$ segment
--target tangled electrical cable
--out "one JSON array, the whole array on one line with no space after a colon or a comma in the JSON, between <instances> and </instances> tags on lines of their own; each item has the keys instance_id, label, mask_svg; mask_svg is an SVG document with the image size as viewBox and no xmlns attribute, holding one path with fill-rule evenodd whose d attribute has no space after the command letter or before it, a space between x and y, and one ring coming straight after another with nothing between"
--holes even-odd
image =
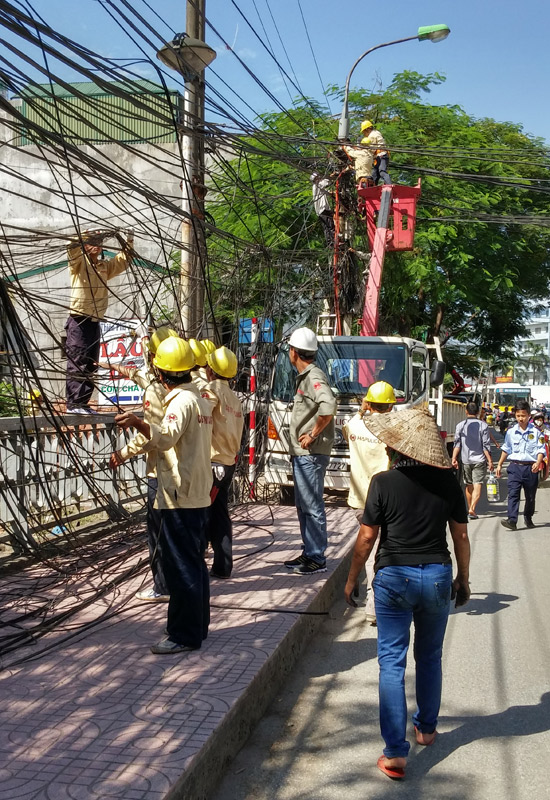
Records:
<instances>
[{"instance_id":1,"label":"tangled electrical cable","mask_svg":"<svg viewBox=\"0 0 550 800\"><path fill-rule=\"evenodd\" d=\"M28 0L0 0L0 27L3 33L0 55L0 162L6 210L0 232L0 363L5 384L16 388L11 402L28 471L41 482L39 511L23 510L40 530L65 525L54 478L53 450L36 445L40 427L67 453L67 473L82 480L90 504L104 509L100 536L82 537L79 524L67 525L61 540L9 540L32 559L23 576L13 571L2 598L11 610L0 622L0 648L9 653L64 623L96 597L115 592L122 582L144 572L142 502L122 505L123 482L115 499L105 489L104 472L117 435L110 430L91 459L88 438L101 435L64 423L64 326L69 310L65 247L75 233L101 228L108 258L124 245L126 230L134 230L137 243L124 277L111 284L108 323L123 318L174 324L181 332L182 309L202 287L205 295L204 330L239 353L240 372L235 379L246 409L255 403L258 482L251 483L244 439L233 489L232 509L247 509L253 501L272 505L278 492L261 480L267 437L268 392L252 397L248 387L250 347L239 340L240 319L258 315L273 322L275 341L259 341L256 349L258 384L267 387L285 324L312 319L336 286L348 309L355 309L362 268L351 247L333 264L312 209L309 175L313 169L339 174L343 165L333 156L339 145L330 138L332 121L302 90L270 4L266 3L271 22L265 22L255 1L256 24L236 0L230 2L297 99L288 109L234 49L218 25L207 19L206 25L285 120L291 133L283 133L268 114L262 115L213 64L206 77L205 121L181 117L182 77L166 74L152 56L175 30L148 0L99 0L110 26L123 32L134 54L126 59L104 57L51 27ZM435 180L482 184L544 197L550 190L550 180L494 175L490 165L548 168L548 152L498 148L416 147L392 142L400 176L415 173ZM541 213L503 215L437 202L436 188L418 220L463 220L486 224L549 225ZM191 169L181 139L192 132L207 153L204 180L209 195L197 214ZM196 247L199 273L185 295L180 284L182 224L191 227L194 245L206 239L209 247ZM12 517L21 515L21 487L26 480L23 468L14 482L7 463L0 462L0 494ZM329 95L324 87L301 2L296 1L329 113ZM464 160L487 165L483 173L455 167ZM35 388L45 399L39 411L26 400ZM132 463L127 474L143 490L144 478ZM288 70L268 34L269 23L278 37ZM424 163L444 159L450 169L436 170ZM324 120L318 136L313 121ZM273 167L281 181L272 185ZM300 103L312 122L294 106ZM116 524L125 519L124 535ZM143 79L144 68L153 79Z\"/></svg>"}]
</instances>

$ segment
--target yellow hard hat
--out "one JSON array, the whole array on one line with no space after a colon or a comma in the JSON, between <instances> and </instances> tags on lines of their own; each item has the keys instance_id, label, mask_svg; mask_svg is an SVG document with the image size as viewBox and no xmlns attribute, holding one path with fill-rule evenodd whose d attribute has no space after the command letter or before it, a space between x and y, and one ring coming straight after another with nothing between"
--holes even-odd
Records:
<instances>
[{"instance_id":1,"label":"yellow hard hat","mask_svg":"<svg viewBox=\"0 0 550 800\"><path fill-rule=\"evenodd\" d=\"M201 343L205 349L207 354L214 352L217 349L215 343L208 339L202 339Z\"/></svg>"},{"instance_id":2,"label":"yellow hard hat","mask_svg":"<svg viewBox=\"0 0 550 800\"><path fill-rule=\"evenodd\" d=\"M153 332L147 344L148 349L154 356L160 343L170 337L178 337L177 331L167 326L162 326Z\"/></svg>"},{"instance_id":3,"label":"yellow hard hat","mask_svg":"<svg viewBox=\"0 0 550 800\"><path fill-rule=\"evenodd\" d=\"M210 353L207 356L207 363L214 372L224 378L230 379L236 375L238 366L237 358L234 352L223 346Z\"/></svg>"},{"instance_id":4,"label":"yellow hard hat","mask_svg":"<svg viewBox=\"0 0 550 800\"><path fill-rule=\"evenodd\" d=\"M373 383L369 388L365 400L368 402L383 404L394 404L396 400L393 387L388 383L384 381L380 381Z\"/></svg>"},{"instance_id":5,"label":"yellow hard hat","mask_svg":"<svg viewBox=\"0 0 550 800\"><path fill-rule=\"evenodd\" d=\"M159 343L153 362L154 366L163 371L172 373L187 372L195 366L195 358L192 350L188 343L179 337L169 337Z\"/></svg>"},{"instance_id":6,"label":"yellow hard hat","mask_svg":"<svg viewBox=\"0 0 550 800\"><path fill-rule=\"evenodd\" d=\"M362 144L364 145L369 144L369 139L368 137L364 137L361 141L361 145Z\"/></svg>"},{"instance_id":7,"label":"yellow hard hat","mask_svg":"<svg viewBox=\"0 0 550 800\"><path fill-rule=\"evenodd\" d=\"M43 397L42 392L37 388L32 388L30 389L28 397L29 401L34 401L41 400Z\"/></svg>"},{"instance_id":8,"label":"yellow hard hat","mask_svg":"<svg viewBox=\"0 0 550 800\"><path fill-rule=\"evenodd\" d=\"M374 127L373 123L369 120L364 120L361 125L361 132L363 132L368 129Z\"/></svg>"},{"instance_id":9,"label":"yellow hard hat","mask_svg":"<svg viewBox=\"0 0 550 800\"><path fill-rule=\"evenodd\" d=\"M207 351L203 343L196 339L193 338L188 340L188 342L192 350L195 357L196 365L203 367L207 364Z\"/></svg>"}]
</instances>

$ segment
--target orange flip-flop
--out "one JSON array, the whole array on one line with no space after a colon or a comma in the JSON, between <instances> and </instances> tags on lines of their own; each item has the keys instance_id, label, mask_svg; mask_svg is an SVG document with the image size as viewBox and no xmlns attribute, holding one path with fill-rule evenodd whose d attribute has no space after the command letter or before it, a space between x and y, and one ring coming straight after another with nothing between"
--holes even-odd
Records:
<instances>
[{"instance_id":1,"label":"orange flip-flop","mask_svg":"<svg viewBox=\"0 0 550 800\"><path fill-rule=\"evenodd\" d=\"M384 763L386 757L383 755L379 757L377 762L377 766L384 774L393 779L403 779L405 776L405 769L401 768L388 766Z\"/></svg>"}]
</instances>

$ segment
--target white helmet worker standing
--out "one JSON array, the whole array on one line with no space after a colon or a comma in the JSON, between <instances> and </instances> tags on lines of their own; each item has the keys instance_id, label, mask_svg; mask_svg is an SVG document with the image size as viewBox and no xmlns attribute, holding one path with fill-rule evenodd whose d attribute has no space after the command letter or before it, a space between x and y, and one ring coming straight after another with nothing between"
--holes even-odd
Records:
<instances>
[{"instance_id":1,"label":"white helmet worker standing","mask_svg":"<svg viewBox=\"0 0 550 800\"><path fill-rule=\"evenodd\" d=\"M325 373L313 363L318 347L317 337L311 329L303 327L295 330L289 340L289 361L297 371L296 388L290 423L290 450L295 492L295 498L302 539L302 553L297 557L283 563L296 575L307 575L326 570L327 525L323 494L325 473L327 468L334 439L334 416L336 409L335 399Z\"/></svg>"},{"instance_id":2,"label":"white helmet worker standing","mask_svg":"<svg viewBox=\"0 0 550 800\"><path fill-rule=\"evenodd\" d=\"M318 349L318 342L316 334L310 329L306 327L302 327L295 330L292 334L289 340L289 346L299 351L306 352L316 353Z\"/></svg>"}]
</instances>

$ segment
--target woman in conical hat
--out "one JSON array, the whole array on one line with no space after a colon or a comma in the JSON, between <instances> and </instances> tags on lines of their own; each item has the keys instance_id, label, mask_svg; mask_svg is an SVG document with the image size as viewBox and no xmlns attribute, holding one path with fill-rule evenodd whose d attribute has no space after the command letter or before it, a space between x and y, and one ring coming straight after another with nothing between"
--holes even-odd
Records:
<instances>
[{"instance_id":1,"label":"woman in conical hat","mask_svg":"<svg viewBox=\"0 0 550 800\"><path fill-rule=\"evenodd\" d=\"M378 656L380 671L380 716L381 732L386 745L376 765L391 778L403 778L410 745L406 738L407 715L404 676L411 621L415 628L416 694L418 707L413 717L417 744L431 745L435 738L441 695L441 655L451 598L456 596L456 605L464 605L469 599L469 567L470 549L467 531L467 511L462 491L451 469L450 461L434 419L426 409L414 408L390 414L372 416L366 422L366 427L387 446L390 469L372 477L345 590L346 601L354 607L353 592L355 583L380 532L380 542L375 560L374 596L378 629ZM447 544L447 524L450 528L457 565L457 575L453 581L451 556Z\"/></svg>"}]
</instances>

